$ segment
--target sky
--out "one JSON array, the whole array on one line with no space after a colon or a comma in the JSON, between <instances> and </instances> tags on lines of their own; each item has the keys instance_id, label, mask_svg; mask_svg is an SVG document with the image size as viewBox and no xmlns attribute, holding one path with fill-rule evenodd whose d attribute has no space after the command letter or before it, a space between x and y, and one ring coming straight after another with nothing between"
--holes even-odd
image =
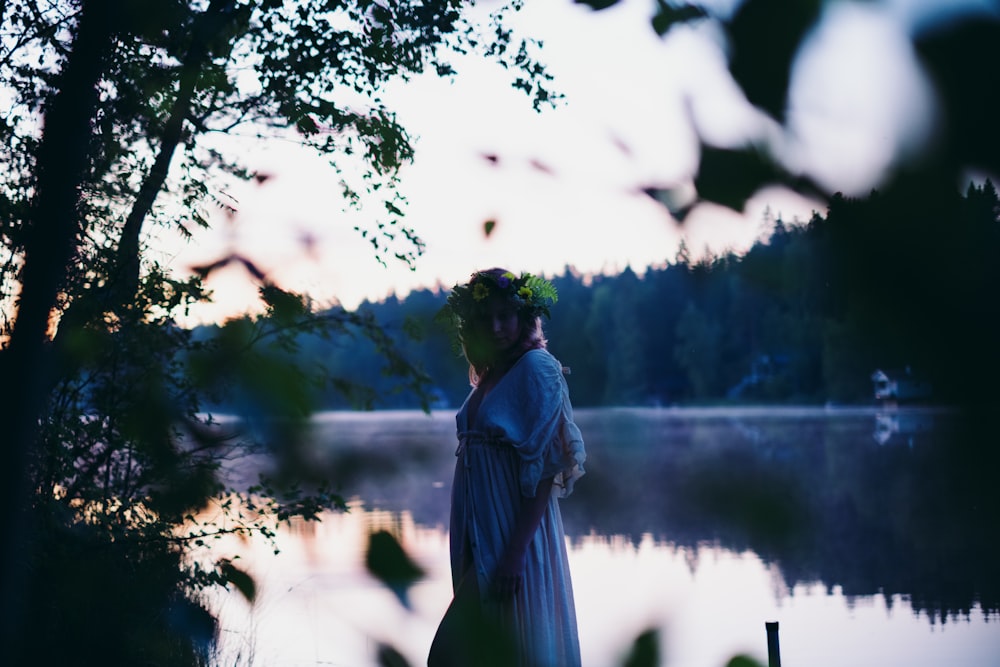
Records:
<instances>
[{"instance_id":1,"label":"sky","mask_svg":"<svg viewBox=\"0 0 1000 667\"><path fill-rule=\"evenodd\" d=\"M415 140L415 160L401 170L399 191L407 199L406 220L427 246L412 268L390 259L384 268L353 227L368 218L342 212L337 176L324 161L288 141L256 146L247 161L272 177L263 184L245 184L230 189L239 213L215 218L215 229L183 247L169 246L167 261L179 273L233 251L250 258L282 287L308 292L320 303L340 302L348 307L418 288L464 282L473 270L495 266L552 275L569 266L584 274L636 269L673 261L682 238L693 255L745 250L768 228L767 217L803 222L825 205L782 190L764 190L753 197L742 214L709 205L698 206L681 227L663 207L640 191L645 186L685 188L698 164L698 135L720 146L764 139L780 149L791 168L811 175L831 191L865 195L893 162L919 151L934 123L933 93L914 60L906 31L940 19L939 7L997 10L984 0L891 0L878 3L829 2L821 29L809 37L793 70L787 132L752 110L727 74L723 39L711 25L677 29L660 39L649 26L652 0L627 0L601 13L565 0L534 0L516 15L515 28L542 41L541 59L555 77L551 87L566 96L557 108L535 112L524 94L510 87L510 74L480 58L457 59L455 80L427 76L387 89L384 96ZM196 312L196 320L217 320L259 307L246 273L235 266L210 277L217 303ZM487 239L482 230L486 220L497 223Z\"/></svg>"}]
</instances>

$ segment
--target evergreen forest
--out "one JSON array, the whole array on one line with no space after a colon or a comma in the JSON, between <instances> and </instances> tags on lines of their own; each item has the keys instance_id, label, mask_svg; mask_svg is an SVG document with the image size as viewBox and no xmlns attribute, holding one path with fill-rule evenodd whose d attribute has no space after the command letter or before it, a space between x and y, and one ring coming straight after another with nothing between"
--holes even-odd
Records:
<instances>
[{"instance_id":1,"label":"evergreen forest","mask_svg":"<svg viewBox=\"0 0 1000 667\"><path fill-rule=\"evenodd\" d=\"M807 223L773 220L770 232L744 254L729 253L693 260L684 245L672 260L638 274L629 267L617 275L583 275L569 267L552 279L560 297L545 328L550 350L568 367L575 406L702 404L727 402L864 404L873 402L872 374L877 370L908 373L932 390L923 400L941 404L976 404L990 394L998 374L998 308L995 296L1000 276L995 258L1000 246L1000 202L994 185L988 180L957 194L920 201L889 191L855 199L834 195L824 216L816 212ZM375 345L363 336L328 339L313 335L298 336L294 353L300 361L317 360L368 392L321 392L316 409L417 408L423 399L440 408L458 406L468 391L467 366L446 330L433 320L448 294L443 287L360 305L358 313L374 319L393 337L401 354L424 372L422 391L399 391L392 377L379 372L383 365Z\"/></svg>"}]
</instances>

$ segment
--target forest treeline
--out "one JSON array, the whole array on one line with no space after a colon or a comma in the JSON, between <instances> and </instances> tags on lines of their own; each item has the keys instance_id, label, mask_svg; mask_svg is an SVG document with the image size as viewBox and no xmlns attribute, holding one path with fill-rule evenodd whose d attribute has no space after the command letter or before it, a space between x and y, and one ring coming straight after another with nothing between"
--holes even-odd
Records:
<instances>
[{"instance_id":1,"label":"forest treeline","mask_svg":"<svg viewBox=\"0 0 1000 667\"><path fill-rule=\"evenodd\" d=\"M690 402L751 402L864 403L873 401L873 371L905 369L932 388L931 401L942 403L977 401L990 395L997 380L998 305L1000 232L1000 204L995 186L988 180L951 196L930 195L924 201L877 190L866 198L833 197L825 215L815 213L807 223L773 220L770 231L742 255L732 253L692 260L683 245L673 260L646 269L641 276L629 268L616 275L582 275L569 267L552 278L560 297L545 328L551 350L570 370L571 389L575 405L665 405ZM446 300L446 289L424 289L359 306L395 337L403 355L425 371L432 405L456 407L468 392L467 366L434 316ZM372 407L418 407L418 396L410 391L394 391L391 378L379 373L384 363L374 346L363 337L327 339L302 335L297 354L325 361L338 376L371 388ZM317 408L355 408L366 401L329 391L319 398Z\"/></svg>"}]
</instances>

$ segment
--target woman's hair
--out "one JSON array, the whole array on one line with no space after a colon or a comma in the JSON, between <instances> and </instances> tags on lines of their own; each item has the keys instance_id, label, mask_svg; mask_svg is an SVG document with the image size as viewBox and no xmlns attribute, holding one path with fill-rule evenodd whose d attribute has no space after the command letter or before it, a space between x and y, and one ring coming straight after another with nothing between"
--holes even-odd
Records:
<instances>
[{"instance_id":1,"label":"woman's hair","mask_svg":"<svg viewBox=\"0 0 1000 667\"><path fill-rule=\"evenodd\" d=\"M519 337L512 347L501 355L496 354L487 334L485 310L469 315L462 320L458 330L458 335L464 355L469 363L469 376L471 385L476 386L490 369L512 363L527 351L534 349L543 349L548 345L543 333L541 317L533 311L531 305L507 296L502 292L490 296L502 299L516 309L520 330ZM510 272L500 268L495 268L479 272L475 276L481 276L496 280L503 276L511 276Z\"/></svg>"}]
</instances>

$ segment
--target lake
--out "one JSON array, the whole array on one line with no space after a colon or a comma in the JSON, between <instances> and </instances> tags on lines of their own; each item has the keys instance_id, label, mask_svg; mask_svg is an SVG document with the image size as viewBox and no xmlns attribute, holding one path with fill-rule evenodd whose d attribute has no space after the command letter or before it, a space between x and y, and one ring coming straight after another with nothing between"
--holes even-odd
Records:
<instances>
[{"instance_id":1,"label":"lake","mask_svg":"<svg viewBox=\"0 0 1000 667\"><path fill-rule=\"evenodd\" d=\"M1000 574L996 565L1000 503L995 487L1000 469L995 445L967 433L949 412L929 409L809 408L652 408L577 410L588 451L587 474L562 506L570 552L584 664L590 667L620 666L640 631L657 630L663 666L722 667L737 653L767 663L766 621L779 621L781 661L784 667L907 666L995 667L1000 664ZM344 412L316 416L311 463L326 471L352 503L350 512L326 514L321 523L297 523L279 532L277 556L266 542L231 543L214 549L214 555L237 555L259 584L259 594L253 607L234 592L212 596L223 627L217 663L224 666L374 665L378 643L390 643L413 665L423 665L435 628L450 599L447 517L455 445L453 412ZM392 531L427 574L409 593L409 609L363 570L367 535L382 528Z\"/></svg>"}]
</instances>

